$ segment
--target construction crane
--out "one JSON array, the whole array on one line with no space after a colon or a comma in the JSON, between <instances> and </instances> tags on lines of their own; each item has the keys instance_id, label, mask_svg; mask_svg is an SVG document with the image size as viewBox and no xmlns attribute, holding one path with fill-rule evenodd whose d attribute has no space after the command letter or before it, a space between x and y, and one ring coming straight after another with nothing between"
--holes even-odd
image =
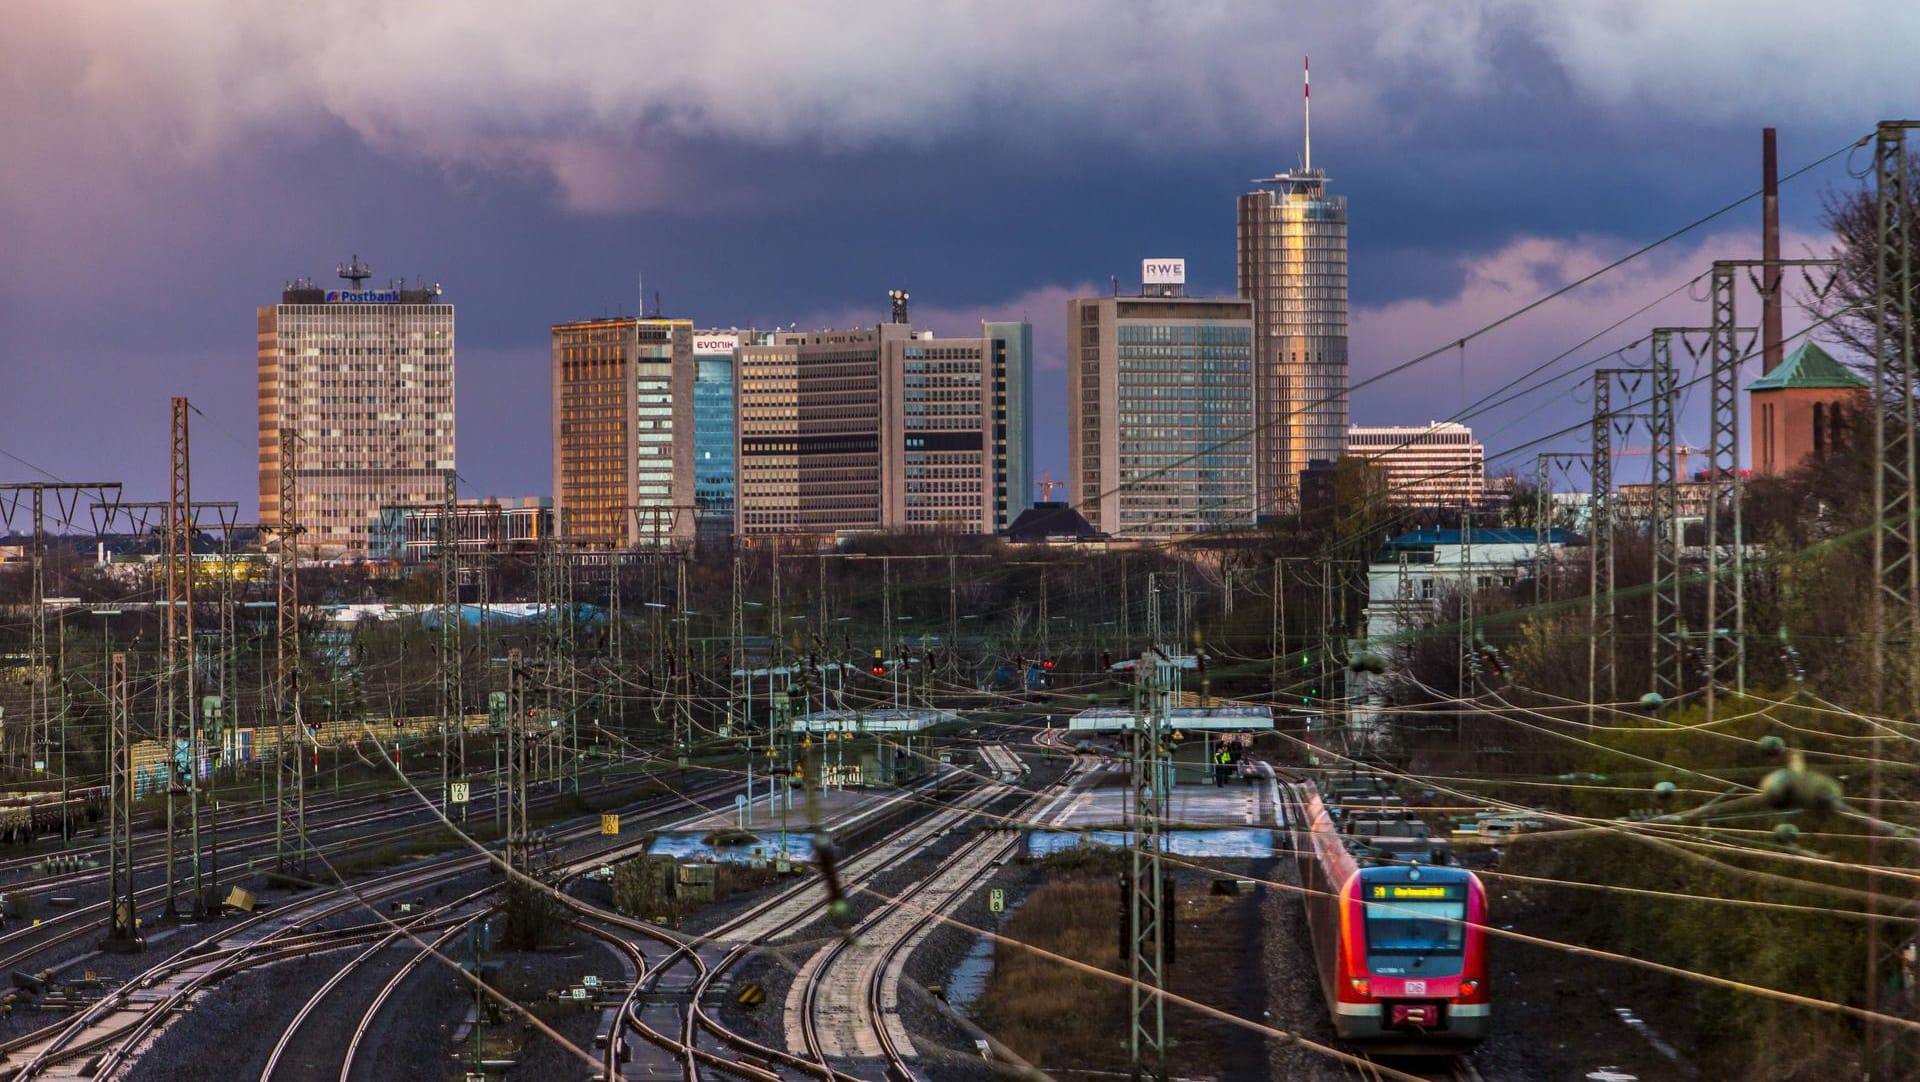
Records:
<instances>
[{"instance_id":1,"label":"construction crane","mask_svg":"<svg viewBox=\"0 0 1920 1082\"><path fill-rule=\"evenodd\" d=\"M1701 449L1682 442L1675 448L1677 465L1676 475L1682 482L1690 478L1690 457L1701 452ZM1633 457L1644 457L1652 454L1653 448L1648 445L1632 445L1613 449L1614 458Z\"/></svg>"}]
</instances>

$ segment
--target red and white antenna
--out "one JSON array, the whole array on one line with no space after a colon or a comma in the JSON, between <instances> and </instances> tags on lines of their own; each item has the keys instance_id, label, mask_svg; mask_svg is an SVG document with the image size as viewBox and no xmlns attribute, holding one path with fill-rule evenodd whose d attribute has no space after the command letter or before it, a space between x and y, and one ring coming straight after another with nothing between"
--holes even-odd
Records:
<instances>
[{"instance_id":1,"label":"red and white antenna","mask_svg":"<svg viewBox=\"0 0 1920 1082\"><path fill-rule=\"evenodd\" d=\"M1303 109L1305 121L1304 159L1303 172L1311 173L1311 121L1310 98L1310 56L1303 54Z\"/></svg>"}]
</instances>

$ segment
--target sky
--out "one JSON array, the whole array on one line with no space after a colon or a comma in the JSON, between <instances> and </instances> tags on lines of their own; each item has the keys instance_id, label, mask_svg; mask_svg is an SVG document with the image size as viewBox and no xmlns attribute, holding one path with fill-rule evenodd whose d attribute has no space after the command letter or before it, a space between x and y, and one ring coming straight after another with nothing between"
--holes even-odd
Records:
<instances>
[{"instance_id":1,"label":"sky","mask_svg":"<svg viewBox=\"0 0 1920 1082\"><path fill-rule=\"evenodd\" d=\"M1349 201L1353 421L1378 425L1447 419L1567 350L1538 393L1467 416L1499 462L1531 469L1536 450L1584 451L1582 372L1642 358L1647 327L1706 322L1703 288L1687 285L1715 259L1758 254L1756 199L1507 326L1395 376L1380 375L1758 189L1761 127L1778 127L1783 173L1829 159L1783 187L1784 255L1823 256L1822 199L1860 186L1866 151L1842 151L1884 117L1920 115L1905 55L1920 35L1920 5L1829 0L1811 20L1803 5L1761 0L1415 0L1329 4L1190 2L673 3L584 0L554 10L506 0L437 4L22 1L0 40L0 480L122 480L131 499L164 496L170 395L193 400L195 498L257 504L253 312L296 276L330 281L334 266L358 254L376 276L437 281L458 309L458 460L466 495L544 495L549 487L548 326L558 321L635 311L637 284L698 325L817 326L881 320L889 287L912 292L915 324L955 334L985 318L1031 318L1036 330L1037 465L1064 478L1065 301L1136 281L1141 257L1185 257L1191 293L1232 294L1234 199L1253 178L1296 166L1301 156L1300 62L1313 55L1313 161ZM1705 442L1704 390L1682 412L1681 438Z\"/></svg>"}]
</instances>

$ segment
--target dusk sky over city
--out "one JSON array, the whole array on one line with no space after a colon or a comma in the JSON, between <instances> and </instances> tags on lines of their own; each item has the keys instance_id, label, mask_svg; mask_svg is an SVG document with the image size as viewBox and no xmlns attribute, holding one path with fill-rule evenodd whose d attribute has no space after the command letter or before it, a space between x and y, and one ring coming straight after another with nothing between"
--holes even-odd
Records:
<instances>
[{"instance_id":1,"label":"dusk sky over city","mask_svg":"<svg viewBox=\"0 0 1920 1082\"><path fill-rule=\"evenodd\" d=\"M255 503L255 309L301 275L331 286L334 266L356 254L386 279L438 281L458 310L459 464L467 493L513 496L549 490L548 325L635 309L636 280L696 326L842 326L883 320L889 287L912 292L914 323L950 335L990 318L1034 321L1037 469L1065 477L1063 334L1066 299L1135 286L1142 256L1184 256L1192 295L1234 293L1234 196L1301 158L1300 59L1313 55L1313 161L1350 205L1354 423L1440 420L1704 271L1710 259L1758 253L1758 200L1484 339L1374 387L1360 383L1759 188L1761 126L1779 128L1783 175L1833 153L1903 109L1899 71L1920 31L1920 6L1865 3L1690 3L1515 3L1463 4L574 4L563 18L537 5L35 3L11 8L0 44L0 445L10 479L125 480L130 498L164 495L168 395L188 395L197 407L195 497ZM1825 254L1820 199L1869 164L1865 151L1840 154L1782 187L1783 255ZM1587 405L1564 384L1471 420L1491 456L1585 417ZM1705 304L1684 291L1555 369L1569 372L1656 322L1704 322ZM1681 436L1704 441L1697 395ZM1493 467L1532 465L1533 449Z\"/></svg>"}]
</instances>

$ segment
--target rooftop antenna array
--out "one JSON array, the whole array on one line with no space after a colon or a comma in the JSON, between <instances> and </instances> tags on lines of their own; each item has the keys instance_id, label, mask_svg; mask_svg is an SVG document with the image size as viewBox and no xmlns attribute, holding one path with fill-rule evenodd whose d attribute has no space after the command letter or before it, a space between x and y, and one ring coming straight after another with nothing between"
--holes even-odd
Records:
<instances>
[{"instance_id":1,"label":"rooftop antenna array","mask_svg":"<svg viewBox=\"0 0 1920 1082\"><path fill-rule=\"evenodd\" d=\"M356 291L360 290L365 280L371 276L371 269L360 261L356 252L349 263L337 265L337 273L340 278L350 281Z\"/></svg>"}]
</instances>

